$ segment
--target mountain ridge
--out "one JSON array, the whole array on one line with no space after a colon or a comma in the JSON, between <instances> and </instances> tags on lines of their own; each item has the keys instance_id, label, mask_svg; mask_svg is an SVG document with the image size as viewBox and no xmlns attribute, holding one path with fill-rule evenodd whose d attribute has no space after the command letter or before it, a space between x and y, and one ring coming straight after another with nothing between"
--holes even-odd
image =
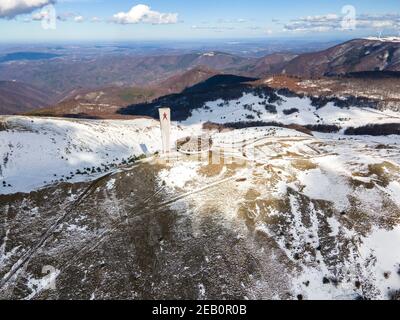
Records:
<instances>
[{"instance_id":1,"label":"mountain ridge","mask_svg":"<svg viewBox=\"0 0 400 320\"><path fill-rule=\"evenodd\" d=\"M31 85L14 81L0 81L0 114L11 114L24 112L35 109L40 107L44 107L50 105L51 101L48 95L39 89Z\"/></svg>"},{"instance_id":2,"label":"mountain ridge","mask_svg":"<svg viewBox=\"0 0 400 320\"><path fill-rule=\"evenodd\" d=\"M282 68L281 72L286 74L307 77L319 77L329 75L341 75L353 72L374 71L400 71L400 43L375 40L361 39L351 40L322 51L311 53L306 53L299 56L290 61Z\"/></svg>"}]
</instances>

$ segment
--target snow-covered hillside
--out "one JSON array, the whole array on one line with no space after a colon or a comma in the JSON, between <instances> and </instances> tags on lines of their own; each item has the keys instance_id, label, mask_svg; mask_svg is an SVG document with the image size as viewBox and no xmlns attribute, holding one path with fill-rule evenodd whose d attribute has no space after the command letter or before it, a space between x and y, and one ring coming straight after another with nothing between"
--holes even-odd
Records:
<instances>
[{"instance_id":1,"label":"snow-covered hillside","mask_svg":"<svg viewBox=\"0 0 400 320\"><path fill-rule=\"evenodd\" d=\"M318 134L316 138L291 130L279 128L248 128L212 135L213 150L217 155L223 152L224 162L212 165L199 161L182 161L161 171L159 175L159 182L168 187L166 191L170 196L182 193L189 196L179 204L174 203L172 207L179 212L189 207L194 220L200 220L205 215L217 212L221 214L224 227L234 229L240 239L249 239L249 229L262 239L268 239L277 243L279 251L268 247L268 242L263 244L256 255L271 255L275 257L274 262L290 280L289 286L293 296L303 299L390 299L400 287L400 251L393 250L400 242L400 146L394 143L396 137L346 137L333 134ZM260 281L252 293L258 298L268 298L272 275L268 274L265 282ZM214 184L215 188L205 194L203 188ZM246 225L240 224L244 218ZM285 259L287 263L280 265Z\"/></svg>"},{"instance_id":2,"label":"snow-covered hillside","mask_svg":"<svg viewBox=\"0 0 400 320\"><path fill-rule=\"evenodd\" d=\"M314 125L335 125L343 128L350 127L356 127L371 124L394 123L400 123L400 114L389 110L384 112L371 108L349 107L337 107L333 101L320 108L313 106L310 98L306 97L286 97L278 94L279 100L269 103L266 99L251 93L245 93L240 99L225 101L221 99L219 100L207 102L203 107L192 111L192 116L181 123L186 124L191 124L210 121L218 123L247 122L255 121L274 122L285 124Z\"/></svg>"},{"instance_id":3,"label":"snow-covered hillside","mask_svg":"<svg viewBox=\"0 0 400 320\"><path fill-rule=\"evenodd\" d=\"M160 132L159 122L148 119L142 119L126 121L109 120L105 121L78 120L26 117L4 117L1 121L6 130L0 131L0 194L5 194L17 192L27 192L43 186L62 181L76 182L94 178L109 171L112 167L145 154L153 154L161 149ZM174 126L173 135L173 140L189 134L190 130L184 131Z\"/></svg>"},{"instance_id":4,"label":"snow-covered hillside","mask_svg":"<svg viewBox=\"0 0 400 320\"><path fill-rule=\"evenodd\" d=\"M299 108L297 122L363 125L372 122L396 121L396 116L370 109L340 108L330 105L317 109L308 105L307 98L284 98L276 107L276 113L267 112L256 96L247 95L222 107L212 102L213 112L206 108L185 122L173 127L173 142L179 140L180 149L166 162L156 155L132 166L128 161L144 154L152 155L161 149L159 122L151 119L97 121L5 116L0 124L1 183L0 188L0 298L104 299L108 298L145 299L152 298L217 299L397 299L400 294L400 254L392 248L400 247L400 136L348 136L338 133L308 133L280 127L255 127L236 130L221 128L204 132L200 123L207 120L238 121L242 116L234 111L236 106L253 114L264 109L260 117L268 121L296 116L282 112L291 106ZM50 278L39 271L42 265L51 266L55 271ZM204 149L191 145L198 140L206 141ZM56 281L56 290L48 290L47 285L50 280ZM235 114L226 115L218 112L227 109ZM335 118L348 117L347 121Z\"/></svg>"}]
</instances>

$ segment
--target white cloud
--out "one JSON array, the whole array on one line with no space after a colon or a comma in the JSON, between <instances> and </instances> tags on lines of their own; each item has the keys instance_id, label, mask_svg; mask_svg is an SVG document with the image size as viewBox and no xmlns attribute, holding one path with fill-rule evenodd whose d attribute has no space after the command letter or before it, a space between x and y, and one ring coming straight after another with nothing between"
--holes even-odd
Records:
<instances>
[{"instance_id":1,"label":"white cloud","mask_svg":"<svg viewBox=\"0 0 400 320\"><path fill-rule=\"evenodd\" d=\"M37 9L56 2L56 0L0 0L0 18L5 18L9 19L13 18L18 15L23 14L30 13Z\"/></svg>"},{"instance_id":2,"label":"white cloud","mask_svg":"<svg viewBox=\"0 0 400 320\"><path fill-rule=\"evenodd\" d=\"M293 20L284 25L284 31L295 32L319 32L338 31L343 30L343 24L342 24L344 17L334 14L327 14L325 15L309 16ZM355 17L355 28L362 29L379 29L400 30L400 15L396 14L373 15L363 14Z\"/></svg>"},{"instance_id":3,"label":"white cloud","mask_svg":"<svg viewBox=\"0 0 400 320\"><path fill-rule=\"evenodd\" d=\"M337 21L339 18L339 16L335 14L327 14L325 15L309 16L299 19L300 21L309 22L322 22Z\"/></svg>"},{"instance_id":4,"label":"white cloud","mask_svg":"<svg viewBox=\"0 0 400 320\"><path fill-rule=\"evenodd\" d=\"M385 15L361 15L357 20L357 27L361 28L384 29L395 29L399 30L400 28L400 15L398 14L387 14Z\"/></svg>"},{"instance_id":5,"label":"white cloud","mask_svg":"<svg viewBox=\"0 0 400 320\"><path fill-rule=\"evenodd\" d=\"M101 22L102 20L102 19L96 16L92 17L90 21L94 23Z\"/></svg>"},{"instance_id":6,"label":"white cloud","mask_svg":"<svg viewBox=\"0 0 400 320\"><path fill-rule=\"evenodd\" d=\"M64 13L60 13L57 17L58 20L63 22L72 21L76 21L77 17L81 16L80 15L80 14L73 12L62 12ZM77 22L79 22L78 20Z\"/></svg>"},{"instance_id":7,"label":"white cloud","mask_svg":"<svg viewBox=\"0 0 400 320\"><path fill-rule=\"evenodd\" d=\"M141 4L131 7L131 10L127 12L122 12L118 13L113 16L113 22L121 24L135 24L139 23L160 24L173 24L178 22L178 13L162 13L155 11L151 10L149 6Z\"/></svg>"},{"instance_id":8,"label":"white cloud","mask_svg":"<svg viewBox=\"0 0 400 320\"><path fill-rule=\"evenodd\" d=\"M259 26L250 26L246 28L249 30L253 30L254 31L258 30L262 30L263 28Z\"/></svg>"},{"instance_id":9,"label":"white cloud","mask_svg":"<svg viewBox=\"0 0 400 320\"><path fill-rule=\"evenodd\" d=\"M49 12L47 11L41 11L43 12L39 12L32 14L31 20L36 21L41 21L47 19L48 19L49 16ZM29 21L27 18L26 21Z\"/></svg>"},{"instance_id":10,"label":"white cloud","mask_svg":"<svg viewBox=\"0 0 400 320\"><path fill-rule=\"evenodd\" d=\"M217 23L224 24L232 24L239 23L237 24L244 23L248 22L248 20L242 18L234 19L226 19L221 18L217 20Z\"/></svg>"},{"instance_id":11,"label":"white cloud","mask_svg":"<svg viewBox=\"0 0 400 320\"><path fill-rule=\"evenodd\" d=\"M324 15L320 15L303 17L295 20L293 20L289 23L284 25L284 31L301 32L324 32L339 29L341 25L342 18L335 14L328 14Z\"/></svg>"},{"instance_id":12,"label":"white cloud","mask_svg":"<svg viewBox=\"0 0 400 320\"><path fill-rule=\"evenodd\" d=\"M225 30L235 30L236 28L232 26L219 26L221 25L215 26L204 26L192 25L192 27L191 28L195 30L210 30L218 32Z\"/></svg>"},{"instance_id":13,"label":"white cloud","mask_svg":"<svg viewBox=\"0 0 400 320\"><path fill-rule=\"evenodd\" d=\"M78 23L84 22L84 17L79 15L74 17L74 21Z\"/></svg>"},{"instance_id":14,"label":"white cloud","mask_svg":"<svg viewBox=\"0 0 400 320\"><path fill-rule=\"evenodd\" d=\"M79 23L84 22L85 18L79 14L71 12L64 12L60 14L55 16L55 18L59 21L63 22L72 21ZM50 19L52 14L55 14L50 10L49 9L51 8L44 8L44 9L38 12L33 13L30 18L31 19L28 18L24 20L25 22L49 20ZM100 20L101 19L95 17L90 21L95 22L99 22Z\"/></svg>"}]
</instances>

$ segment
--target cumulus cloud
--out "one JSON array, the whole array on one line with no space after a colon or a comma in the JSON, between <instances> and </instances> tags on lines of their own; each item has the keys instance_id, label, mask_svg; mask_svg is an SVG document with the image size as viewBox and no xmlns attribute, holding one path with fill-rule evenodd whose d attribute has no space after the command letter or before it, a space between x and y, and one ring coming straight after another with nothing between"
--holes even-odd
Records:
<instances>
[{"instance_id":1,"label":"cumulus cloud","mask_svg":"<svg viewBox=\"0 0 400 320\"><path fill-rule=\"evenodd\" d=\"M293 20L284 25L284 31L295 32L319 32L338 31L343 30L343 25L344 17L336 14L325 14L327 15L308 16ZM355 21L354 28L363 29L383 29L400 30L400 14L371 15L367 14L363 14L355 17Z\"/></svg>"},{"instance_id":2,"label":"cumulus cloud","mask_svg":"<svg viewBox=\"0 0 400 320\"><path fill-rule=\"evenodd\" d=\"M262 30L264 29L260 26L250 26L246 28L249 30L253 30L254 31L258 30Z\"/></svg>"},{"instance_id":3,"label":"cumulus cloud","mask_svg":"<svg viewBox=\"0 0 400 320\"><path fill-rule=\"evenodd\" d=\"M79 15L74 17L74 21L78 23L84 22L84 17Z\"/></svg>"},{"instance_id":4,"label":"cumulus cloud","mask_svg":"<svg viewBox=\"0 0 400 320\"><path fill-rule=\"evenodd\" d=\"M64 12L60 14L55 16L55 18L59 21L64 22L71 21L75 22L80 23L85 21L85 18L79 14L72 12ZM30 18L31 19L28 18L24 20L25 22L46 20L50 19L52 14L56 14L50 10L48 10L52 8L44 8L44 9L38 12L33 13ZM92 18L92 22L98 22L101 20L97 18Z\"/></svg>"},{"instance_id":5,"label":"cumulus cloud","mask_svg":"<svg viewBox=\"0 0 400 320\"><path fill-rule=\"evenodd\" d=\"M48 19L50 14L48 11L43 11L41 12L40 12L32 14L31 20L36 21L40 21ZM25 21L27 22L30 20L26 19Z\"/></svg>"},{"instance_id":6,"label":"cumulus cloud","mask_svg":"<svg viewBox=\"0 0 400 320\"><path fill-rule=\"evenodd\" d=\"M400 29L400 15L398 14L375 15L367 15L365 14L360 16L357 20L357 27L364 28L385 29Z\"/></svg>"},{"instance_id":7,"label":"cumulus cloud","mask_svg":"<svg viewBox=\"0 0 400 320\"><path fill-rule=\"evenodd\" d=\"M235 30L236 28L232 26L204 26L192 25L191 29L192 28L194 30L209 30L217 32L220 32L226 30Z\"/></svg>"},{"instance_id":8,"label":"cumulus cloud","mask_svg":"<svg viewBox=\"0 0 400 320\"><path fill-rule=\"evenodd\" d=\"M77 22L83 22L85 18L78 13L72 12L62 12L64 13L60 13L57 17L57 21L58 20L62 22L72 21Z\"/></svg>"},{"instance_id":9,"label":"cumulus cloud","mask_svg":"<svg viewBox=\"0 0 400 320\"><path fill-rule=\"evenodd\" d=\"M316 32L320 32L338 29L341 25L342 18L335 14L327 14L325 15L309 16L300 18L292 21L284 25L284 31L304 32L312 32L312 31Z\"/></svg>"},{"instance_id":10,"label":"cumulus cloud","mask_svg":"<svg viewBox=\"0 0 400 320\"><path fill-rule=\"evenodd\" d=\"M228 24L245 23L249 21L247 20L242 18L234 19L227 19L221 18L217 20L217 23L224 24Z\"/></svg>"},{"instance_id":11,"label":"cumulus cloud","mask_svg":"<svg viewBox=\"0 0 400 320\"><path fill-rule=\"evenodd\" d=\"M4 18L9 19L16 17L18 15L23 14L30 13L37 9L41 8L47 5L52 4L56 2L56 0L0 0L0 18Z\"/></svg>"},{"instance_id":12,"label":"cumulus cloud","mask_svg":"<svg viewBox=\"0 0 400 320\"><path fill-rule=\"evenodd\" d=\"M127 12L121 12L114 15L112 21L116 23L123 24L136 24L140 23L159 24L173 24L178 22L178 13L161 13L153 10L147 5L140 4L131 8L131 10Z\"/></svg>"},{"instance_id":13,"label":"cumulus cloud","mask_svg":"<svg viewBox=\"0 0 400 320\"><path fill-rule=\"evenodd\" d=\"M90 21L94 23L101 22L102 22L102 19L96 16L92 17Z\"/></svg>"}]
</instances>

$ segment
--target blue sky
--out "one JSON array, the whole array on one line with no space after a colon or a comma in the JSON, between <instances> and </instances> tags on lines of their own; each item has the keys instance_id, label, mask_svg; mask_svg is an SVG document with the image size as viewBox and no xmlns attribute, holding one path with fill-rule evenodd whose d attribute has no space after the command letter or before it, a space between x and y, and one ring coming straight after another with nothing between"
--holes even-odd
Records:
<instances>
[{"instance_id":1,"label":"blue sky","mask_svg":"<svg viewBox=\"0 0 400 320\"><path fill-rule=\"evenodd\" d=\"M279 1L253 0L240 1L236 0L138 0L36 0L36 5L26 6L6 7L0 0L0 41L9 42L84 41L82 40L107 41L197 39L224 39L301 37L310 39L347 38L362 36L393 35L400 35L400 4L398 0L367 1L363 0L350 1L280 0ZM52 15L52 7L42 5L54 2L56 23L49 28ZM347 24L343 25L343 21L347 16ZM357 24L352 24L353 15ZM349 4L353 7L344 7Z\"/></svg>"}]
</instances>

